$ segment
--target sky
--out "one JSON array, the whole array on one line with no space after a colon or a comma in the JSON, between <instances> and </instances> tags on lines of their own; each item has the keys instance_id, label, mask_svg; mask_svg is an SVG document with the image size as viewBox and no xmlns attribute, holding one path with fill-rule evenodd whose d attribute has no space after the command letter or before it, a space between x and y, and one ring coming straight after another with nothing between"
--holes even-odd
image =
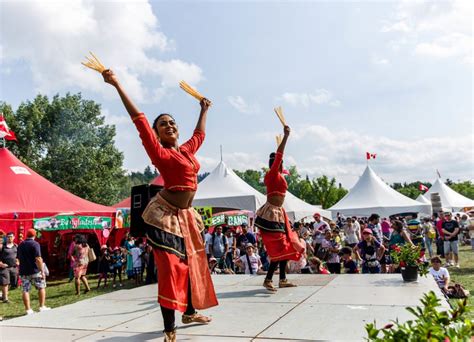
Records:
<instances>
[{"instance_id":1,"label":"sky","mask_svg":"<svg viewBox=\"0 0 474 342\"><path fill-rule=\"evenodd\" d=\"M327 174L345 187L352 187L367 165L366 152L376 153L376 159L369 162L375 172L387 182L434 181L437 168L443 177L455 180L474 180L473 83L473 2L456 0L431 2L413 1L309 1L299 2L267 1L110 1L72 0L66 1L0 1L0 99L17 108L22 101L31 100L39 93L49 95L81 92L83 97L100 103L107 123L117 125L116 147L125 154L124 167L128 170L142 170L150 164L136 132L114 89L103 82L100 75L80 65L88 51L93 51L105 65L115 71L127 91L150 121L163 112L171 113L178 123L182 142L191 135L199 113L198 102L178 88L178 81L185 80L214 102L209 112L206 139L197 156L203 172L213 170L220 160L220 145L223 150L223 159L229 167L240 170L261 168L267 164L269 153L276 149L275 135L282 133L282 127L272 109L281 105L292 131L284 156L285 165L296 165L300 174L311 178Z\"/></svg>"}]
</instances>

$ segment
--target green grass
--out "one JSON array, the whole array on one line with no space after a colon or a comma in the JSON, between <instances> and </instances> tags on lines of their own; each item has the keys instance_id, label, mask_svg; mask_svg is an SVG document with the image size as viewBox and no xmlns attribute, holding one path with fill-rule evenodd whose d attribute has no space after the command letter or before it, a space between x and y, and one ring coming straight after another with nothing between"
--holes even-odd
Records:
<instances>
[{"instance_id":1,"label":"green grass","mask_svg":"<svg viewBox=\"0 0 474 342\"><path fill-rule=\"evenodd\" d=\"M88 294L75 295L74 281L68 283L68 278L52 279L47 279L46 298L46 306L53 308L74 303L81 300L90 298L122 289L129 289L135 287L134 280L127 280L125 275L123 278L123 287L112 288L112 283L109 277L107 288L103 288L103 280L102 280L100 289L97 289L97 275L87 275L91 289ZM25 311L21 296L21 289L19 288L9 291L9 304L0 302L0 315L4 320L20 316L25 315ZM34 311L38 311L39 307L38 300L38 294L34 286L30 294L31 306ZM84 291L84 287L81 283L81 292Z\"/></svg>"},{"instance_id":2,"label":"green grass","mask_svg":"<svg viewBox=\"0 0 474 342\"><path fill-rule=\"evenodd\" d=\"M474 252L470 246L462 246L460 248L459 261L462 268L458 269L453 267L449 268L451 279L452 284L456 283L460 283L464 288L470 291L470 295L469 299L468 304L471 310L467 316L469 319L474 320ZM451 305L456 305L457 299L451 299L450 301Z\"/></svg>"}]
</instances>

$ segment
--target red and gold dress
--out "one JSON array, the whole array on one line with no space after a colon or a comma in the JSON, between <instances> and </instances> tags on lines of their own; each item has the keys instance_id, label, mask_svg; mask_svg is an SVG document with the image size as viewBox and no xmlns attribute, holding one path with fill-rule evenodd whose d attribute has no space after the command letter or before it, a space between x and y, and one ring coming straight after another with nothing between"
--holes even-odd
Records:
<instances>
[{"instance_id":1,"label":"red and gold dress","mask_svg":"<svg viewBox=\"0 0 474 342\"><path fill-rule=\"evenodd\" d=\"M299 240L297 233L292 230L287 214L283 207L276 206L271 204L267 201L256 213L255 225L259 228L262 239L271 261L294 260L296 261L300 259L301 255L304 251L304 247ZM277 152L272 166L265 176L264 180L267 190L267 197L274 195L285 196L288 186L286 180L280 171L283 155L281 152Z\"/></svg>"},{"instance_id":2,"label":"red and gold dress","mask_svg":"<svg viewBox=\"0 0 474 342\"><path fill-rule=\"evenodd\" d=\"M158 274L158 301L160 305L166 308L185 312L188 304L188 287L190 282L192 304L197 309L205 309L218 304L208 266L202 233L204 226L201 216L192 207L185 209L178 208L169 203L158 193L149 203L142 216L145 222L154 227L147 229L147 240L153 246L154 256ZM194 155L202 144L205 136L204 132L196 129L192 137L178 148L178 150L165 148L159 143L144 114L141 114L133 119L145 149L153 164L159 171L164 181L164 188L173 191L197 191L197 176L200 166Z\"/></svg>"}]
</instances>

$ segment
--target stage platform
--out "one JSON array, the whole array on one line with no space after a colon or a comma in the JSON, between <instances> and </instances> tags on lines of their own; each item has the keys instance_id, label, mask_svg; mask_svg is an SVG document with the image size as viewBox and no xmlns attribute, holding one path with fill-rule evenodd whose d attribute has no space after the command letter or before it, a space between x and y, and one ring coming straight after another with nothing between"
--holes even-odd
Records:
<instances>
[{"instance_id":1,"label":"stage platform","mask_svg":"<svg viewBox=\"0 0 474 342\"><path fill-rule=\"evenodd\" d=\"M366 336L364 324L376 320L379 327L397 318L402 321L413 318L404 307L418 305L423 293L433 290L440 297L445 308L450 308L431 277L421 277L418 283L404 283L399 274L385 275L288 275L299 287L282 289L275 294L269 294L262 286L264 276L230 275L213 276L220 305L202 312L213 317L211 325L182 325L178 314L178 341L286 341L351 340L362 341ZM7 341L163 341L161 313L156 302L157 284L126 290L121 290L44 312L0 322L0 341Z\"/></svg>"}]
</instances>

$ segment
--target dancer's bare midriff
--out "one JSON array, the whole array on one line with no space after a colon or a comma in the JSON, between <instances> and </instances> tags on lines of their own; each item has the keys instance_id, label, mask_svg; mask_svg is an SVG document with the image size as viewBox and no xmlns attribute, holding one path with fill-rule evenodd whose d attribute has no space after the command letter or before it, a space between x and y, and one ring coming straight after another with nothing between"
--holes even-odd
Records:
<instances>
[{"instance_id":1,"label":"dancer's bare midriff","mask_svg":"<svg viewBox=\"0 0 474 342\"><path fill-rule=\"evenodd\" d=\"M272 196L267 196L267 201L271 204L275 206L282 207L285 199L285 196L279 195L270 195Z\"/></svg>"},{"instance_id":2,"label":"dancer's bare midriff","mask_svg":"<svg viewBox=\"0 0 474 342\"><path fill-rule=\"evenodd\" d=\"M160 193L161 196L168 202L172 205L179 208L183 209L187 209L191 207L196 191L172 191L167 189L163 189Z\"/></svg>"}]
</instances>

